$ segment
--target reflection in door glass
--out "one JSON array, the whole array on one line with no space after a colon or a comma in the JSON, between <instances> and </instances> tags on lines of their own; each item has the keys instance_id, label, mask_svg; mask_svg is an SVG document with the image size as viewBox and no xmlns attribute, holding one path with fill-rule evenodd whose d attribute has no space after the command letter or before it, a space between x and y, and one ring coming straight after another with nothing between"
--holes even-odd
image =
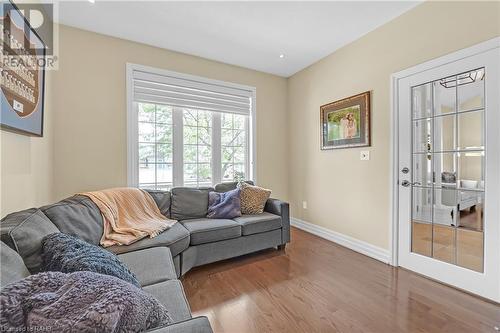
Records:
<instances>
[{"instance_id":1,"label":"reflection in door glass","mask_svg":"<svg viewBox=\"0 0 500 333\"><path fill-rule=\"evenodd\" d=\"M432 83L416 86L412 90L412 109L413 119L417 119L430 117L432 114Z\"/></svg>"},{"instance_id":2,"label":"reflection in door glass","mask_svg":"<svg viewBox=\"0 0 500 333\"><path fill-rule=\"evenodd\" d=\"M458 149L463 150L484 150L484 134L483 130L484 116L484 110L479 110L481 111L467 112L458 114L458 126L460 135L458 137Z\"/></svg>"},{"instance_id":3,"label":"reflection in door glass","mask_svg":"<svg viewBox=\"0 0 500 333\"><path fill-rule=\"evenodd\" d=\"M412 252L418 253L427 256L432 256L432 188L426 188L414 187L412 193Z\"/></svg>"},{"instance_id":4,"label":"reflection in door glass","mask_svg":"<svg viewBox=\"0 0 500 333\"><path fill-rule=\"evenodd\" d=\"M431 119L425 119L421 120L415 120L413 126L413 134L414 152L430 152L432 145L432 135L431 137L432 130L431 123Z\"/></svg>"},{"instance_id":5,"label":"reflection in door glass","mask_svg":"<svg viewBox=\"0 0 500 333\"><path fill-rule=\"evenodd\" d=\"M478 109L483 108L484 104L484 77L485 73L484 69L480 69L468 72L458 75L458 87L457 91L458 101L458 111L464 111Z\"/></svg>"},{"instance_id":6,"label":"reflection in door glass","mask_svg":"<svg viewBox=\"0 0 500 333\"><path fill-rule=\"evenodd\" d=\"M434 96L433 102L434 116L439 115L450 113L454 113L456 110L456 75L433 82L433 92Z\"/></svg>"},{"instance_id":7,"label":"reflection in door glass","mask_svg":"<svg viewBox=\"0 0 500 333\"><path fill-rule=\"evenodd\" d=\"M432 186L433 179L432 172L432 154L413 154L413 182L415 186L422 186L427 187Z\"/></svg>"},{"instance_id":8,"label":"reflection in door glass","mask_svg":"<svg viewBox=\"0 0 500 333\"><path fill-rule=\"evenodd\" d=\"M455 150L456 146L456 129L457 125L456 120L456 116L453 114L444 116L440 117L433 118L434 138L433 150L436 152L443 151L451 151Z\"/></svg>"}]
</instances>

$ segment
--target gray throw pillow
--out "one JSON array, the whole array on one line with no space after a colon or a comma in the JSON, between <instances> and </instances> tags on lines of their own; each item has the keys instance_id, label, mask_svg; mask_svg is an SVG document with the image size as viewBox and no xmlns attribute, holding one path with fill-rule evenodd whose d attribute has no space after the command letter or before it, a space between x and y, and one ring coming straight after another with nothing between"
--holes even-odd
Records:
<instances>
[{"instance_id":1,"label":"gray throw pillow","mask_svg":"<svg viewBox=\"0 0 500 333\"><path fill-rule=\"evenodd\" d=\"M78 271L89 271L117 277L134 285L140 288L140 285L135 275L120 261L116 255L98 246L91 244L72 236L61 233L57 233L46 236L42 241L42 254L43 262L42 271L57 271L65 273L70 273Z\"/></svg>"}]
</instances>

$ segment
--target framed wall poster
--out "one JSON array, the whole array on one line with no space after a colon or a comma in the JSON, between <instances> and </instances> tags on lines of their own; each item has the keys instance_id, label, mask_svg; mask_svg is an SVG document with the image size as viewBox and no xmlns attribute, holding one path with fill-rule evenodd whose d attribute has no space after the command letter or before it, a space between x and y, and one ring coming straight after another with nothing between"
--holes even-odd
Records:
<instances>
[{"instance_id":1,"label":"framed wall poster","mask_svg":"<svg viewBox=\"0 0 500 333\"><path fill-rule=\"evenodd\" d=\"M370 92L368 91L363 93L330 103L324 105L320 107L321 141L321 150L370 146Z\"/></svg>"},{"instance_id":2,"label":"framed wall poster","mask_svg":"<svg viewBox=\"0 0 500 333\"><path fill-rule=\"evenodd\" d=\"M3 2L0 14L0 22L4 31L0 35L2 45L1 52L1 92L0 97L1 101L0 128L33 136L43 136L44 87L45 79L45 72L44 67L46 54L45 49L45 44L13 2Z\"/></svg>"}]
</instances>

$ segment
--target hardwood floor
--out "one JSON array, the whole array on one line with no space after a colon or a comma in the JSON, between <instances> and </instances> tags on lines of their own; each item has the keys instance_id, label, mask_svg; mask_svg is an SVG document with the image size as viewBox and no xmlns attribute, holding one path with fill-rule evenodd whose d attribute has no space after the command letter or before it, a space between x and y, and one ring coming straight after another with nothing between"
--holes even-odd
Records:
<instances>
[{"instance_id":1,"label":"hardwood floor","mask_svg":"<svg viewBox=\"0 0 500 333\"><path fill-rule=\"evenodd\" d=\"M479 272L483 272L483 241L484 237L483 232L483 207L481 203L474 206L461 210L458 221L459 227L450 226L442 224L434 223L434 224L416 219L412 223L412 251L427 256Z\"/></svg>"},{"instance_id":2,"label":"hardwood floor","mask_svg":"<svg viewBox=\"0 0 500 333\"><path fill-rule=\"evenodd\" d=\"M300 230L292 228L292 241L284 251L270 250L194 269L184 277L183 284L194 316L203 315L208 317L215 332L241 333L252 332L374 332L378 333L421 332L460 333L495 332L494 326L500 326L500 306L496 305L402 269L395 268Z\"/></svg>"}]
</instances>

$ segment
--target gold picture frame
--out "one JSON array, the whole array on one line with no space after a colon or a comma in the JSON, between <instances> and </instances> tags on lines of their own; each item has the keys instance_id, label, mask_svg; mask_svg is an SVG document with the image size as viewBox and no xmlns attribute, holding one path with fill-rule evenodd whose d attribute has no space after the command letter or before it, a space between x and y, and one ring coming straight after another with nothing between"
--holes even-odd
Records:
<instances>
[{"instance_id":1,"label":"gold picture frame","mask_svg":"<svg viewBox=\"0 0 500 333\"><path fill-rule=\"evenodd\" d=\"M337 149L359 147L371 146L370 101L371 93L368 91L346 98L320 106L321 150Z\"/></svg>"}]
</instances>

